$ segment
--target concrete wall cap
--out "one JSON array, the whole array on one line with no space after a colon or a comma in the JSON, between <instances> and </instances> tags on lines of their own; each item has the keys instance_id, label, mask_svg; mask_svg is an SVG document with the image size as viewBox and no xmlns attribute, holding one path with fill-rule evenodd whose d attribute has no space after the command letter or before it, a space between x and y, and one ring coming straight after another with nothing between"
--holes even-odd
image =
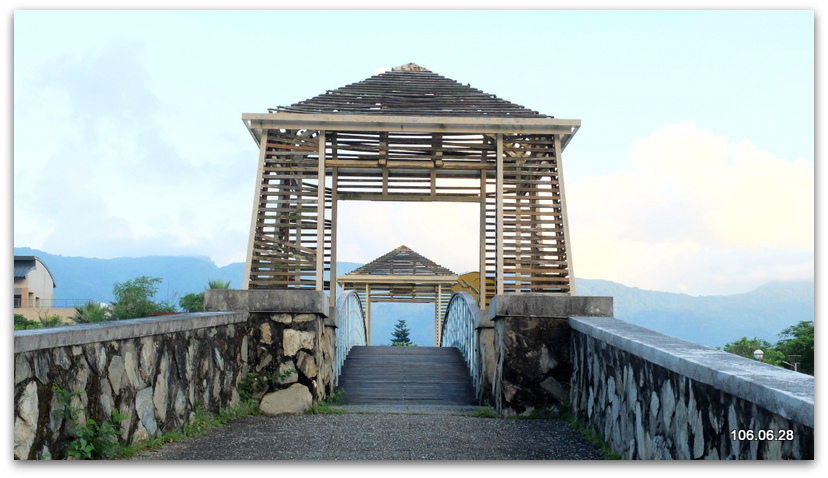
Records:
<instances>
[{"instance_id":1,"label":"concrete wall cap","mask_svg":"<svg viewBox=\"0 0 828 478\"><path fill-rule=\"evenodd\" d=\"M229 324L245 322L244 314L239 312L197 312L115 321L111 321L14 332L14 354L35 350L125 339L170 333L225 325Z\"/></svg>"},{"instance_id":2,"label":"concrete wall cap","mask_svg":"<svg viewBox=\"0 0 828 478\"><path fill-rule=\"evenodd\" d=\"M600 316L611 317L613 313L613 297L574 296L550 293L511 293L494 296L490 303L489 316L493 321L500 317L538 317L561 318L580 316Z\"/></svg>"},{"instance_id":3,"label":"concrete wall cap","mask_svg":"<svg viewBox=\"0 0 828 478\"><path fill-rule=\"evenodd\" d=\"M247 290L207 289L205 293L205 309L212 311L235 311L258 312L287 313L315 313L327 317L329 313L329 300L327 295L321 291L302 289L255 289Z\"/></svg>"},{"instance_id":4,"label":"concrete wall cap","mask_svg":"<svg viewBox=\"0 0 828 478\"><path fill-rule=\"evenodd\" d=\"M810 427L814 427L814 377L738 356L727 352L662 334L618 319L606 317L570 318L569 323L574 330L625 351L691 379L714 387L732 395L756 404L772 412Z\"/></svg>"}]
</instances>

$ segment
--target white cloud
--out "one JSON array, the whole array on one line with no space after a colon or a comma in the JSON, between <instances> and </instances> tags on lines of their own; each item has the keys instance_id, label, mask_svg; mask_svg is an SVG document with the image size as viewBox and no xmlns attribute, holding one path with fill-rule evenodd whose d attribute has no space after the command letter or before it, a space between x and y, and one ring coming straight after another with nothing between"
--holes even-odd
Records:
<instances>
[{"instance_id":1,"label":"white cloud","mask_svg":"<svg viewBox=\"0 0 828 478\"><path fill-rule=\"evenodd\" d=\"M399 203L395 202L341 201L338 222L340 229L338 244L338 261L368 262L403 244L439 264L459 273L478 269L478 206L474 204L440 203Z\"/></svg>"},{"instance_id":2,"label":"white cloud","mask_svg":"<svg viewBox=\"0 0 828 478\"><path fill-rule=\"evenodd\" d=\"M567 196L576 273L578 277L607 279L642 288L699 294L718 294L744 291L768 281L813 278L814 206L814 176L812 163L802 159L788 161L756 149L745 139L731 149L729 139L688 123L667 125L647 137L633 141L631 152L633 170L588 177L568 185Z\"/></svg>"}]
</instances>

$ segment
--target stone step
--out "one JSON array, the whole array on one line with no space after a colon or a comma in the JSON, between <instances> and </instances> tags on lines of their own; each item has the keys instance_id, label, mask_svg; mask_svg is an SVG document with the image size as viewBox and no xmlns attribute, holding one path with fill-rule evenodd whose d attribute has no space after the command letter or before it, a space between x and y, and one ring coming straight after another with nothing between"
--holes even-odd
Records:
<instances>
[{"instance_id":1,"label":"stone step","mask_svg":"<svg viewBox=\"0 0 828 478\"><path fill-rule=\"evenodd\" d=\"M458 349L437 347L363 346L353 348L345 360L339 380L339 387L345 390L344 401L346 405L369 405L374 404L397 405L473 405L474 393L468 369Z\"/></svg>"}]
</instances>

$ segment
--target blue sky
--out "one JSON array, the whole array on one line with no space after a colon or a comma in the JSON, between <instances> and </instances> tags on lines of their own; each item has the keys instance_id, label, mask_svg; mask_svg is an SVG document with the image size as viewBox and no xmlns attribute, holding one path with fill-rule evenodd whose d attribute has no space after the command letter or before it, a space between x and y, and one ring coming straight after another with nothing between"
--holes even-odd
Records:
<instances>
[{"instance_id":1,"label":"blue sky","mask_svg":"<svg viewBox=\"0 0 828 478\"><path fill-rule=\"evenodd\" d=\"M370 76L380 69L415 62L440 74L557 118L580 119L583 125L563 155L576 275L650 289L701 295L745 292L773 279L790 280L814 278L814 11L626 11L15 11L13 55L13 244L65 255L104 257L193 254L209 256L220 265L245 259L255 176L257 148L241 122L241 115L293 103ZM367 262L402 244L460 273L475 268L477 216L475 208L441 205L344 203L341 217L351 225L340 235L340 260Z\"/></svg>"}]
</instances>

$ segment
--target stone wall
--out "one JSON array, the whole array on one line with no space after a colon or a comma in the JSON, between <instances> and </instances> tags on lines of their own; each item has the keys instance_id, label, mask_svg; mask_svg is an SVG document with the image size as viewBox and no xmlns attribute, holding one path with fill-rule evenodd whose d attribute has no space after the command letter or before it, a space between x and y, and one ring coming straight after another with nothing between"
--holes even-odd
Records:
<instances>
[{"instance_id":1,"label":"stone wall","mask_svg":"<svg viewBox=\"0 0 828 478\"><path fill-rule=\"evenodd\" d=\"M482 319L476 330L477 348L477 358L479 366L478 383L474 384L476 392L476 396L477 402L481 405L489 405L494 403L494 395L495 391L494 382L495 364L494 329L493 324L487 317L485 323Z\"/></svg>"},{"instance_id":2,"label":"stone wall","mask_svg":"<svg viewBox=\"0 0 828 478\"><path fill-rule=\"evenodd\" d=\"M53 388L54 384L70 392L82 392L72 398L72 406L83 410L79 417L82 424L90 418L99 422L110 418L114 409L128 417L121 422L124 442L133 443L168 430L179 428L188 421L199 407L215 412L238 401L237 384L247 372L248 329L243 314L228 312L182 314L140 319L14 332L14 430L16 459L65 458L69 439L68 424L52 412L61 407Z\"/></svg>"},{"instance_id":3,"label":"stone wall","mask_svg":"<svg viewBox=\"0 0 828 478\"><path fill-rule=\"evenodd\" d=\"M99 422L110 419L113 409L124 415L122 440L133 443L186 425L200 407L212 413L239 402L239 385L254 374L263 380L267 387L260 391L260 408L265 414L301 413L326 397L334 388L335 328L324 292L299 290L208 290L205 295L205 312L15 332L15 386L15 459L65 458L70 436L69 425L52 413L60 407L54 384L69 392L82 392L72 398L72 406L81 409L80 423L90 418Z\"/></svg>"},{"instance_id":4,"label":"stone wall","mask_svg":"<svg viewBox=\"0 0 828 478\"><path fill-rule=\"evenodd\" d=\"M569 384L572 374L572 367L570 355L570 327L567 320L568 316L612 314L612 297L577 297L539 293L516 293L495 296L490 304L489 313L494 326L493 348L494 352L491 403L497 412L507 416L527 413L537 409L560 406L569 401Z\"/></svg>"},{"instance_id":5,"label":"stone wall","mask_svg":"<svg viewBox=\"0 0 828 478\"><path fill-rule=\"evenodd\" d=\"M671 337L612 318L591 318L571 318L569 322L573 328L571 344L574 371L571 386L571 403L579 418L596 431L625 459L814 459L814 381L812 377Z\"/></svg>"},{"instance_id":6,"label":"stone wall","mask_svg":"<svg viewBox=\"0 0 828 478\"><path fill-rule=\"evenodd\" d=\"M321 291L295 290L208 290L205 294L205 309L213 311L241 310L245 313L250 332L250 348L249 355L250 371L265 377L281 376L285 378L271 384L262 392L260 408L264 414L300 413L323 400L334 388L335 327L329 309L327 296Z\"/></svg>"}]
</instances>

